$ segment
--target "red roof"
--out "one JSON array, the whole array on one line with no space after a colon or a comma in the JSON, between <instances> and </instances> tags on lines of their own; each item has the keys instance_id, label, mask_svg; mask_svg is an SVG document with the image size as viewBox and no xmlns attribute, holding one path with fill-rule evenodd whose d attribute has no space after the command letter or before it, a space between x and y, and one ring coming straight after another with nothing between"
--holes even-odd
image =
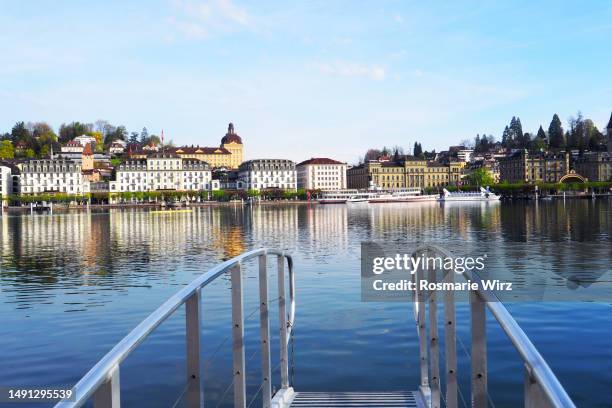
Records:
<instances>
[{"instance_id":1,"label":"red roof","mask_svg":"<svg viewBox=\"0 0 612 408\"><path fill-rule=\"evenodd\" d=\"M316 164L320 165L329 164L345 164L343 163L332 159L326 158L312 158L310 159L302 162L298 164L298 166L305 165Z\"/></svg>"},{"instance_id":2,"label":"red roof","mask_svg":"<svg viewBox=\"0 0 612 408\"><path fill-rule=\"evenodd\" d=\"M88 143L84 148L82 154L83 155L93 155L93 151L90 143Z\"/></svg>"}]
</instances>

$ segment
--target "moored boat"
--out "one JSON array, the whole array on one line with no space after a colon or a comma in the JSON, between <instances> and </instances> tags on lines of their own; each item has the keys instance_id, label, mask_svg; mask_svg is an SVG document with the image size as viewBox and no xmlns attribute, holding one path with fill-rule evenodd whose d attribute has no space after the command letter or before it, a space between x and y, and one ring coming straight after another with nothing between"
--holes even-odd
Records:
<instances>
[{"instance_id":1,"label":"moored boat","mask_svg":"<svg viewBox=\"0 0 612 408\"><path fill-rule=\"evenodd\" d=\"M357 194L358 194L358 190L341 190L337 191L326 191L322 193L321 197L319 197L317 201L321 204L344 204L352 197Z\"/></svg>"},{"instance_id":2,"label":"moored boat","mask_svg":"<svg viewBox=\"0 0 612 408\"><path fill-rule=\"evenodd\" d=\"M409 189L398 190L396 191L382 192L369 198L368 202L373 203L400 202L404 202L415 201L415 197L421 196L421 192L420 188L407 188Z\"/></svg>"},{"instance_id":3,"label":"moored boat","mask_svg":"<svg viewBox=\"0 0 612 408\"><path fill-rule=\"evenodd\" d=\"M462 191L454 192L450 192L445 188L437 200L443 202L466 201L496 201L500 200L500 196L495 194L487 188L480 187L480 191L474 192L468 192Z\"/></svg>"}]
</instances>

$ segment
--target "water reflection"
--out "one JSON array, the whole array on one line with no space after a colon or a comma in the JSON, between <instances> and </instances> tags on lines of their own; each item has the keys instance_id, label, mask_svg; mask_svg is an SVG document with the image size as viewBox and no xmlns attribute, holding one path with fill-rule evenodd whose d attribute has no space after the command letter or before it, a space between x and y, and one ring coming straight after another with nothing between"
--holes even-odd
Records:
<instances>
[{"instance_id":1,"label":"water reflection","mask_svg":"<svg viewBox=\"0 0 612 408\"><path fill-rule=\"evenodd\" d=\"M12 381L71 384L105 352L173 292L213 265L255 247L270 246L286 249L296 256L299 325L297 330L299 377L303 388L313 387L339 364L355 367L349 380L332 384L341 390L347 381L381 389L418 382L417 375L410 370L416 345L413 333L405 329L410 315L403 306L360 303L359 261L361 241L372 241L406 248L416 242L439 243L458 254L488 254L490 273L507 274L543 299L571 288L573 294L595 293L609 303L612 294L600 283L610 280L612 200L570 200L553 202L473 203L438 203L329 205L304 204L201 207L187 213L157 214L138 209L116 209L100 212L77 212L47 216L1 216L0 221L0 311L4 324L0 326L0 357L7 370L0 370L0 384ZM218 308L227 298L228 283L224 281L207 294L207 340L226 337L227 322ZM583 320L586 308L576 301L563 312L549 343L546 353L561 356L551 364L563 367L568 347L554 342L565 321L573 328L572 314ZM609 324L590 328L597 333L582 337L580 346L583 350L612 335ZM550 323L550 309L544 314L527 314L524 323L531 332ZM159 337L161 344L179 344L184 322L180 321ZM600 355L588 359L590 371L603 374L605 358ZM494 333L491 334L491 356L502 355ZM147 368L157 355L144 352L141 367ZM378 375L372 380L372 367L380 367L389 376ZM219 367L211 366L210 378L226 372ZM612 378L590 377L593 387ZM599 393L578 391L585 402ZM505 406L515 406L514 394L508 394ZM172 364L184 357L182 347ZM575 367L567 367L569 379Z\"/></svg>"},{"instance_id":2,"label":"water reflection","mask_svg":"<svg viewBox=\"0 0 612 408\"><path fill-rule=\"evenodd\" d=\"M567 280L568 287L588 287L608 270L605 262L612 257L612 247L607 244L612 227L610 201L569 200L543 203L524 202L506 203L432 203L360 205L309 205L202 207L188 213L158 214L136 209L113 209L107 212L57 214L53 216L3 216L0 220L1 243L0 280L5 293L31 291L30 284L64 288L91 285L112 286L120 290L129 285L150 285L152 280L165 276L168 282L174 282L170 271L183 267L194 268L203 255L217 259L228 259L250 248L268 245L302 253L308 258L322 263L327 257L357 253L360 241L373 241L398 244L412 242L438 242L458 252L487 252L504 263L497 268L505 268L519 277L533 277L533 262ZM544 281L536 279L535 285L546 285Z\"/></svg>"}]
</instances>

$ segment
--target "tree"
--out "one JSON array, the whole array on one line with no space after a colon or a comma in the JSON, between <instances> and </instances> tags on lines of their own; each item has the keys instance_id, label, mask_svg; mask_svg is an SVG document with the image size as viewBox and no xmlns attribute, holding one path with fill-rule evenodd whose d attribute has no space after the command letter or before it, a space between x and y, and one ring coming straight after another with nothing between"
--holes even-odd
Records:
<instances>
[{"instance_id":1,"label":"tree","mask_svg":"<svg viewBox=\"0 0 612 408\"><path fill-rule=\"evenodd\" d=\"M549 147L553 148L557 148L559 149L565 147L565 140L562 125L560 120L557 114L554 114L548 129L548 133Z\"/></svg>"},{"instance_id":2,"label":"tree","mask_svg":"<svg viewBox=\"0 0 612 408\"><path fill-rule=\"evenodd\" d=\"M372 160L376 160L378 157L382 155L382 153L380 150L376 149L368 149L364 157L363 161L366 163Z\"/></svg>"},{"instance_id":3,"label":"tree","mask_svg":"<svg viewBox=\"0 0 612 408\"><path fill-rule=\"evenodd\" d=\"M468 176L469 185L488 186L494 184L494 178L492 174L486 169L481 167L475 170Z\"/></svg>"},{"instance_id":4,"label":"tree","mask_svg":"<svg viewBox=\"0 0 612 408\"><path fill-rule=\"evenodd\" d=\"M14 143L18 142L19 141L27 141L31 136L23 121L19 122L17 122L13 127L11 131L11 138Z\"/></svg>"},{"instance_id":5,"label":"tree","mask_svg":"<svg viewBox=\"0 0 612 408\"><path fill-rule=\"evenodd\" d=\"M413 150L413 155L416 157L421 157L423 154L423 152L421 144L417 142L415 142Z\"/></svg>"},{"instance_id":6,"label":"tree","mask_svg":"<svg viewBox=\"0 0 612 408\"><path fill-rule=\"evenodd\" d=\"M512 143L512 140L510 135L510 131L508 126L505 126L504 130L502 134L502 140L501 142L503 147L511 147Z\"/></svg>"},{"instance_id":7,"label":"tree","mask_svg":"<svg viewBox=\"0 0 612 408\"><path fill-rule=\"evenodd\" d=\"M521 148L525 148L527 144L524 135L521 122L519 117L513 117L510 126L510 130L515 147Z\"/></svg>"},{"instance_id":8,"label":"tree","mask_svg":"<svg viewBox=\"0 0 612 408\"><path fill-rule=\"evenodd\" d=\"M546 135L542 127L543 126L540 126L537 133L535 138L529 142L529 150L534 151L544 151L547 147L547 142Z\"/></svg>"},{"instance_id":9,"label":"tree","mask_svg":"<svg viewBox=\"0 0 612 408\"><path fill-rule=\"evenodd\" d=\"M104 133L108 126L110 126L109 122L105 120L100 119L95 122L95 126L94 127L95 131Z\"/></svg>"},{"instance_id":10,"label":"tree","mask_svg":"<svg viewBox=\"0 0 612 408\"><path fill-rule=\"evenodd\" d=\"M44 122L28 122L26 126L33 137L39 138L40 136L50 134L55 135L52 128L51 127L48 123Z\"/></svg>"},{"instance_id":11,"label":"tree","mask_svg":"<svg viewBox=\"0 0 612 408\"><path fill-rule=\"evenodd\" d=\"M537 133L536 138L541 139L546 139L546 135L544 130L543 129L541 125L540 126Z\"/></svg>"},{"instance_id":12,"label":"tree","mask_svg":"<svg viewBox=\"0 0 612 408\"><path fill-rule=\"evenodd\" d=\"M107 133L105 133L104 143L105 145L109 145L116 140L121 140L126 141L128 134L127 130L126 130L125 126L119 126L115 128Z\"/></svg>"},{"instance_id":13,"label":"tree","mask_svg":"<svg viewBox=\"0 0 612 408\"><path fill-rule=\"evenodd\" d=\"M159 136L155 135L151 135L148 140L148 143L152 143L154 145L159 145L161 144L161 140Z\"/></svg>"},{"instance_id":14,"label":"tree","mask_svg":"<svg viewBox=\"0 0 612 408\"><path fill-rule=\"evenodd\" d=\"M594 123L591 119L586 119L585 122L586 136L588 148L590 150L596 151L599 150L605 150L605 139L604 135L600 132Z\"/></svg>"},{"instance_id":15,"label":"tree","mask_svg":"<svg viewBox=\"0 0 612 408\"><path fill-rule=\"evenodd\" d=\"M35 152L33 149L29 148L25 151L24 156L27 158L34 158L36 153Z\"/></svg>"},{"instance_id":16,"label":"tree","mask_svg":"<svg viewBox=\"0 0 612 408\"><path fill-rule=\"evenodd\" d=\"M529 142L525 139L520 118L513 116L510 122L510 125L505 127L503 132L502 139L502 146L509 148L525 148Z\"/></svg>"},{"instance_id":17,"label":"tree","mask_svg":"<svg viewBox=\"0 0 612 408\"><path fill-rule=\"evenodd\" d=\"M393 160L393 161L397 163L398 161L399 163L400 156L399 151L397 148L394 153Z\"/></svg>"},{"instance_id":18,"label":"tree","mask_svg":"<svg viewBox=\"0 0 612 408\"><path fill-rule=\"evenodd\" d=\"M149 138L149 136L148 131L146 127L143 127L143 128L140 135L140 144L144 146L147 142Z\"/></svg>"},{"instance_id":19,"label":"tree","mask_svg":"<svg viewBox=\"0 0 612 408\"><path fill-rule=\"evenodd\" d=\"M129 143L133 144L137 144L139 139L139 135L138 132L131 132L129 139Z\"/></svg>"},{"instance_id":20,"label":"tree","mask_svg":"<svg viewBox=\"0 0 612 408\"><path fill-rule=\"evenodd\" d=\"M0 159L13 159L14 157L14 148L12 142L9 140L4 140L0 142Z\"/></svg>"},{"instance_id":21,"label":"tree","mask_svg":"<svg viewBox=\"0 0 612 408\"><path fill-rule=\"evenodd\" d=\"M487 136L487 135L483 133L482 138L479 134L475 137L474 146L474 151L480 153L487 152L494 147L495 143L494 137L491 135Z\"/></svg>"},{"instance_id":22,"label":"tree","mask_svg":"<svg viewBox=\"0 0 612 408\"><path fill-rule=\"evenodd\" d=\"M392 148L393 151L398 153L399 156L403 156L405 155L404 148L400 146L397 145Z\"/></svg>"},{"instance_id":23,"label":"tree","mask_svg":"<svg viewBox=\"0 0 612 408\"><path fill-rule=\"evenodd\" d=\"M94 131L90 133L90 136L94 137L96 141L95 146L95 151L99 153L103 152L104 144L104 137L102 131Z\"/></svg>"},{"instance_id":24,"label":"tree","mask_svg":"<svg viewBox=\"0 0 612 408\"><path fill-rule=\"evenodd\" d=\"M76 122L72 122L68 124L61 124L59 132L59 143L65 143L75 138L75 137L90 133L93 129L93 125L84 123Z\"/></svg>"}]
</instances>

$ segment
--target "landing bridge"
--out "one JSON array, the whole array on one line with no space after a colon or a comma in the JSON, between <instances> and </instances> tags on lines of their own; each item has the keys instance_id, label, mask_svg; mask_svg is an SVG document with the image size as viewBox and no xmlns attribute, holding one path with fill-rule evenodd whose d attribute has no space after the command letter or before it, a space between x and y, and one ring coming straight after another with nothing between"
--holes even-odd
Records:
<instances>
[{"instance_id":1,"label":"landing bridge","mask_svg":"<svg viewBox=\"0 0 612 408\"><path fill-rule=\"evenodd\" d=\"M425 293L417 290L414 295L414 314L419 343L420 364L417 368L420 372L420 384L415 384L415 390L368 392L354 390L347 392L302 392L294 390L290 381L288 347L295 321L296 306L294 265L292 257L284 251L264 248L244 253L218 265L196 279L169 299L144 320L106 354L74 387L72 401L60 401L55 408L78 408L93 400L93 408L119 408L121 403L120 368L123 361L166 319L184 304L186 312L186 387L183 396L186 408L202 408L204 404L200 359L201 305L201 293L206 286L228 272L231 278L233 378L234 408L245 408L254 401L247 401L243 293L243 263L254 258L258 259L261 365L261 403L264 408L313 407L388 407L421 408L458 407L461 396L463 404L478 408L489 407L491 402L488 390L486 325L486 310L490 312L511 341L521 358L524 366L524 406L530 408L575 406L549 366L505 307L494 294L479 287L469 293L471 336L471 362L470 375L470 400L467 404L458 387L456 320L454 292L446 291L440 300L435 292ZM273 393L270 340L268 263L269 257L276 257L277 268L280 367L280 388ZM451 256L446 250L434 246L425 246L414 252ZM427 272L430 283L436 279L435 271L418 270L413 279L422 279ZM480 283L480 278L474 273L466 272L463 278ZM444 322L438 322L438 308L443 305ZM444 275L444 281L454 281L454 271ZM440 350L439 335L444 335L444 350ZM441 369L444 373L444 385L441 380ZM285 277L285 264L289 275ZM443 353L444 367L440 362Z\"/></svg>"}]
</instances>

